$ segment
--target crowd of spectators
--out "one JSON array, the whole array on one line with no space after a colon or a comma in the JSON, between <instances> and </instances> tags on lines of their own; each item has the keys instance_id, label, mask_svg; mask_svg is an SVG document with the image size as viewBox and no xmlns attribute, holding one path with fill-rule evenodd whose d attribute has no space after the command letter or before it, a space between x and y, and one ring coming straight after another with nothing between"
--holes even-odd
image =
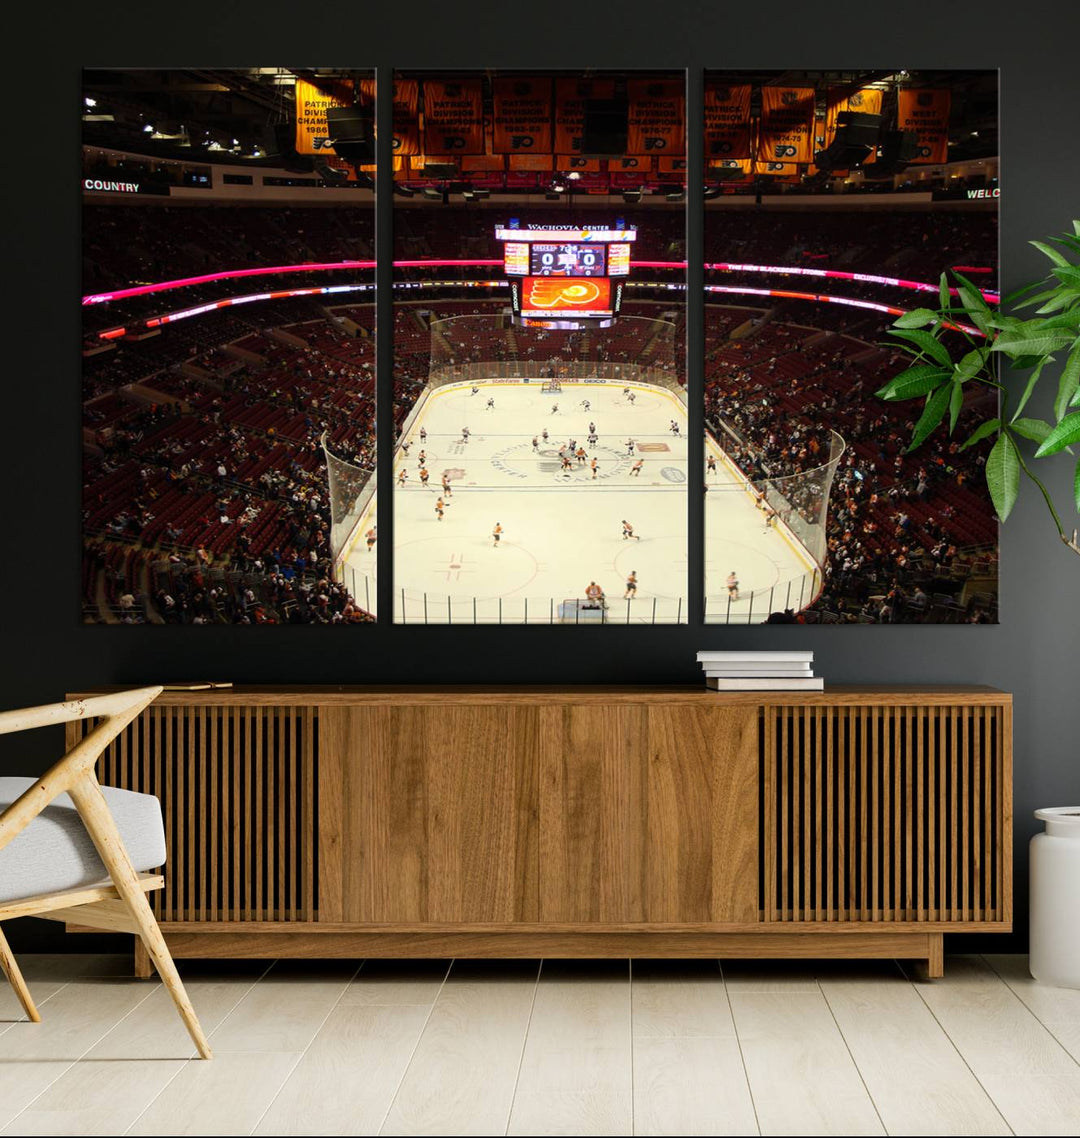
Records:
<instances>
[{"instance_id":1,"label":"crowd of spectators","mask_svg":"<svg viewBox=\"0 0 1080 1138\"><path fill-rule=\"evenodd\" d=\"M83 522L91 571L83 573L85 619L182 623L338 623L371 619L333 578L329 537L330 507L320 439L325 432L335 453L366 469L374 469L374 355L369 308L359 335L349 335L332 315L298 324L244 329L246 336L201 350L179 364L168 350L155 360L152 344L176 348L166 336L137 345L134 362L128 344L88 362L83 409L85 451ZM133 375L133 382L102 392L108 374ZM228 336L238 331L233 320L223 329ZM269 307L258 314L273 321ZM126 361L117 369L110 356Z\"/></svg>"},{"instance_id":2,"label":"crowd of spectators","mask_svg":"<svg viewBox=\"0 0 1080 1138\"><path fill-rule=\"evenodd\" d=\"M992 619L996 612L996 524L983 479L984 448L959 449L977 419L974 407L964 409L954 436L936 432L913 456L904 455L914 424L910 405L879 402L872 393L905 365L904 358L850 337L804 327L767 324L764 311L750 319L762 325L740 340L716 341L709 334L715 310L707 310L707 339L712 345L706 392L706 419L716 438L753 483L779 491L809 522L819 515L821 478L807 474L820 468L830 454L831 429L842 437L846 446L833 480L826 523L825 588L807 617L842 622L878 623ZM733 315L720 309L714 319L730 327ZM961 600L971 578L983 583Z\"/></svg>"},{"instance_id":3,"label":"crowd of spectators","mask_svg":"<svg viewBox=\"0 0 1080 1138\"><path fill-rule=\"evenodd\" d=\"M320 299L281 299L204 314L146 338L100 344L95 331L167 310L253 290L243 279L87 309L83 388L85 534L84 611L87 619L192 623L341 622L368 618L331 576L326 478L319 440L325 431L335 452L364 469L374 468L374 354L370 303L324 309ZM825 590L806 618L875 621L990 618L995 611L996 527L982 482L982 456L939 434L911 458L901 453L910 435L910 407L879 403L872 394L904 361L879 347L887 318L862 310L771 299L761 308L709 303L706 311L706 412L718 437L751 479L778 479L820 465L834 427L848 444L831 491ZM229 268L373 257L373 218L369 208L285 208L157 205L134 209L89 205L84 208L84 279L87 292ZM996 266L995 214L949 210L899 212L709 209L706 259L864 271L932 280L944 265ZM526 332L498 319L506 298L478 301L448 289L395 308L394 420L400 427L438 363L608 361L647 364L685 380L682 317L671 350L644 326L624 320L607 332ZM485 258L498 255L493 230L505 211L440 206L395 210L396 256L418 258ZM679 260L686 256L682 210L627 208L618 212L638 230L634 259ZM835 292L910 308L913 294L857 282L836 283ZM347 273L258 278L259 290L345 281ZM624 304L625 314L658 318L684 307L657 297ZM709 281L758 287L771 282L760 274L710 274ZM973 575L989 582L977 603L959 603ZM825 292L813 278L786 277L783 286ZM488 320L431 327L447 316L488 315ZM810 517L818 507L809 490L792 504ZM567 213L530 211L529 221L559 223ZM977 277L982 287L995 287L993 273Z\"/></svg>"}]
</instances>

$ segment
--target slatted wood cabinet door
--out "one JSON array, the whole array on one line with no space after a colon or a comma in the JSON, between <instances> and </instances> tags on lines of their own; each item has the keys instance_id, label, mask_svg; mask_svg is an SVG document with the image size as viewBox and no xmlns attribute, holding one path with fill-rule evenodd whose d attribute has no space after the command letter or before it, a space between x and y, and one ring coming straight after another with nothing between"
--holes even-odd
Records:
<instances>
[{"instance_id":1,"label":"slatted wood cabinet door","mask_svg":"<svg viewBox=\"0 0 1080 1138\"><path fill-rule=\"evenodd\" d=\"M764 764L761 826L766 853L761 902L768 922L991 924L1011 921L1011 767L1008 740L1009 706L969 704L869 704L841 707L800 704L767 708L763 723Z\"/></svg>"},{"instance_id":2,"label":"slatted wood cabinet door","mask_svg":"<svg viewBox=\"0 0 1080 1138\"><path fill-rule=\"evenodd\" d=\"M133 721L106 750L97 770L101 783L156 795L162 803L167 853L164 888L148 895L159 922L229 923L310 922L319 919L318 854L317 722L313 706L268 703L172 705L158 700ZM94 728L84 719L66 725L68 747Z\"/></svg>"}]
</instances>

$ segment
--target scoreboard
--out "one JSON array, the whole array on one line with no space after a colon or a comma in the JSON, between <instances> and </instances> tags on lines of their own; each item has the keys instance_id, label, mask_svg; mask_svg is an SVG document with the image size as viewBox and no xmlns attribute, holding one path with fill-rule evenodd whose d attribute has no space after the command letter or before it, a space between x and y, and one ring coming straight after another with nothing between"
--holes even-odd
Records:
<instances>
[{"instance_id":1,"label":"scoreboard","mask_svg":"<svg viewBox=\"0 0 1080 1138\"><path fill-rule=\"evenodd\" d=\"M524 325L567 328L576 328L611 324L618 312L623 290L621 281L611 280L629 276L631 244L637 237L636 229L548 226L522 227L496 227L496 240L503 242L503 266L510 283L515 318Z\"/></svg>"}]
</instances>

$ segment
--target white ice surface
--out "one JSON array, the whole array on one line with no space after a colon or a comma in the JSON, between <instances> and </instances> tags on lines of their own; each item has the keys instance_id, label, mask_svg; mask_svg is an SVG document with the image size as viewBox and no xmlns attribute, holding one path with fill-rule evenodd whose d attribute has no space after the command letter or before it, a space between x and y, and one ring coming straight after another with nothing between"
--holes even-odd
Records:
<instances>
[{"instance_id":1,"label":"white ice surface","mask_svg":"<svg viewBox=\"0 0 1080 1138\"><path fill-rule=\"evenodd\" d=\"M558 622L562 602L583 596L591 580L602 586L608 602L607 621L622 623L675 623L687 620L687 427L685 407L675 394L657 386L633 383L634 403L623 396L624 383L564 381L562 394L541 393L541 381L486 380L474 396L469 382L429 390L409 426L407 455L399 445L394 466L394 619L395 623ZM744 593L803 576L807 565L805 552L779 532L768 531L736 474L720 456L706 499L708 587L724 596L709 599L710 615L728 615L723 579L735 567ZM363 518L347 560L346 577L358 598L374 597L375 555L367 552L363 535L371 523ZM562 474L557 447L573 438L599 463L596 479L587 464ZM440 522L434 510L444 470L450 474L452 492ZM633 569L639 582L636 598L624 601L626 578ZM730 618L747 620L747 601L733 603ZM431 478L425 489L418 477L421 449ZM622 519L629 520L640 540L623 539ZM588 445L589 422L595 422L599 439L595 448ZM651 448L628 456L627 438ZM759 594L751 620L768 615ZM576 620L596 622L599 612L578 611ZM491 533L497 522L504 532L496 549ZM640 476L629 473L638 457L645 461ZM402 488L395 479L403 468L409 477ZM669 429L673 419L679 424L678 437ZM469 427L469 441L462 442L462 427Z\"/></svg>"}]
</instances>

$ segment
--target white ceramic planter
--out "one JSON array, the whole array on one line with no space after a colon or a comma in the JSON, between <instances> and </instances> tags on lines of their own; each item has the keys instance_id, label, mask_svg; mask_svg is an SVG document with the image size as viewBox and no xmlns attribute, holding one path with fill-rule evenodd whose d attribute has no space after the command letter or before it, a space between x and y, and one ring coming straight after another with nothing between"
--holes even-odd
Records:
<instances>
[{"instance_id":1,"label":"white ceramic planter","mask_svg":"<svg viewBox=\"0 0 1080 1138\"><path fill-rule=\"evenodd\" d=\"M1036 810L1035 817L1046 823L1046 831L1033 837L1030 846L1030 972L1035 979L1052 986L1080 989L1080 806Z\"/></svg>"}]
</instances>

